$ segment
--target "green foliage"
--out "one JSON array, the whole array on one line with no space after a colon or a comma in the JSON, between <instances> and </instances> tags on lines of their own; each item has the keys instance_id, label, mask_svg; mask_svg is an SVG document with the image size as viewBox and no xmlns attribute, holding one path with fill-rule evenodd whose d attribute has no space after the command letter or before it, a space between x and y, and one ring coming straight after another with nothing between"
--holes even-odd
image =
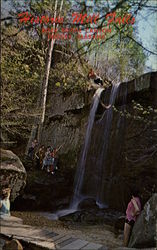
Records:
<instances>
[{"instance_id":1,"label":"green foliage","mask_svg":"<svg viewBox=\"0 0 157 250\"><path fill-rule=\"evenodd\" d=\"M5 32L5 37L3 34L2 55L1 65L2 85L2 121L1 125L3 130L8 132L13 135L15 134L27 136L28 129L31 125L31 119L35 114L37 112L36 107L37 100L39 93L41 78L42 68L44 63L44 59L41 51L36 46L35 42L29 37L25 31L21 32L16 37L12 36L17 30L13 27L8 27L10 28L3 27L3 31ZM29 118L29 123L28 120L28 116Z\"/></svg>"},{"instance_id":2,"label":"green foliage","mask_svg":"<svg viewBox=\"0 0 157 250\"><path fill-rule=\"evenodd\" d=\"M78 61L76 60L72 60L67 63L63 61L64 62L57 63L55 67L51 70L50 75L50 81L54 82L57 87L61 87L62 88L67 92L71 92L80 90L85 91L87 88L87 73L89 69L88 65L86 65L86 71L82 72L82 68Z\"/></svg>"},{"instance_id":3,"label":"green foliage","mask_svg":"<svg viewBox=\"0 0 157 250\"><path fill-rule=\"evenodd\" d=\"M39 116L41 111L37 109L37 104L41 91L41 84L44 75L47 47L48 44L46 39L44 39L42 32L42 25L25 25L24 23L20 24L16 18L13 18L11 23L6 23L2 27L2 38L3 42L2 49L2 105L2 122L1 126L3 131L15 138L18 134L21 137L28 137L31 128L35 118ZM75 62L69 63L60 63L55 69L51 70L51 79L53 80L53 84L57 87L62 87L67 91L75 90L78 88L84 88L85 82L85 77L78 73L78 69ZM22 11L26 11L26 6L28 11L34 16L50 15L52 18L54 14L54 6L55 0L37 1L31 1L26 3L17 1L18 0L11 0L12 11L10 13L11 17L17 17L17 13L21 13ZM70 4L65 3L62 15L66 17ZM60 2L59 1L58 10L59 11Z\"/></svg>"},{"instance_id":4,"label":"green foliage","mask_svg":"<svg viewBox=\"0 0 157 250\"><path fill-rule=\"evenodd\" d=\"M123 111L118 110L114 105L114 111L120 114L120 116L125 117L128 119L134 120L137 121L141 121L146 124L148 125L149 124L155 125L157 121L157 109L156 109L149 105L147 106L143 104L139 103L135 102L137 101L132 100L131 106L132 108L132 110L128 109Z\"/></svg>"},{"instance_id":5,"label":"green foliage","mask_svg":"<svg viewBox=\"0 0 157 250\"><path fill-rule=\"evenodd\" d=\"M57 82L56 85L58 87L62 86L61 85L60 82Z\"/></svg>"}]
</instances>

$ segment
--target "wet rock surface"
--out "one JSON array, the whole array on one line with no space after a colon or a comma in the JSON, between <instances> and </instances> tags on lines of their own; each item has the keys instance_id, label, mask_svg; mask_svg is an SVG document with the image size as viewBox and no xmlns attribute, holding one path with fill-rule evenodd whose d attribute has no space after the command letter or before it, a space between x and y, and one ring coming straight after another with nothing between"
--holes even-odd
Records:
<instances>
[{"instance_id":1,"label":"wet rock surface","mask_svg":"<svg viewBox=\"0 0 157 250\"><path fill-rule=\"evenodd\" d=\"M89 209L89 207L85 209L81 209L71 214L64 216L60 217L59 220L69 222L67 221L73 222L77 222L86 225L94 225L98 224L100 225L104 223L110 225L114 226L114 225L120 216L122 216L122 213L109 209L102 209L91 207Z\"/></svg>"},{"instance_id":2,"label":"wet rock surface","mask_svg":"<svg viewBox=\"0 0 157 250\"><path fill-rule=\"evenodd\" d=\"M1 188L4 186L10 186L11 188L11 200L14 201L16 197L20 194L21 189L23 189L26 184L26 171L21 161L20 160L12 151L8 150L1 149L0 153L1 155L1 161L0 176Z\"/></svg>"},{"instance_id":3,"label":"wet rock surface","mask_svg":"<svg viewBox=\"0 0 157 250\"><path fill-rule=\"evenodd\" d=\"M85 199L79 203L79 204L78 208L81 209L94 209L92 208L97 209L98 209L98 207L95 200L92 198L88 198L86 199Z\"/></svg>"}]
</instances>

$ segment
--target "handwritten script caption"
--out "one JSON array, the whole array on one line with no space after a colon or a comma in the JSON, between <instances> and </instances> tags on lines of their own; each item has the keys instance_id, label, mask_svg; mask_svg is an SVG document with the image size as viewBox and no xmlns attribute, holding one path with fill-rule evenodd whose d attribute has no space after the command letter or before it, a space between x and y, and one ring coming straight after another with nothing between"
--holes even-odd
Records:
<instances>
[{"instance_id":1,"label":"handwritten script caption","mask_svg":"<svg viewBox=\"0 0 157 250\"><path fill-rule=\"evenodd\" d=\"M82 34L82 32L81 28L75 28L63 27L64 23L64 17L56 17L56 18L43 15L44 16L35 16L28 12L23 12L18 14L18 19L19 23L27 25L38 25L42 24L43 25L42 32L50 39L64 40L71 39L72 35L72 34L76 33L78 35L78 39L92 39L90 38L99 39L105 39L106 32L107 33L111 33L112 30L111 27L114 24L119 25L123 25L123 27L129 26L130 25L134 25L135 21L135 17L133 17L130 13L126 13L123 17L117 15L117 13L115 12L108 13L105 18L107 23L106 27L104 28L86 28ZM98 21L100 17L99 13L90 15L78 13L79 12L74 12L71 17L72 19L72 24L74 25L78 25L91 24L98 25ZM57 28L51 28L50 25L54 25L55 24L60 24L60 30Z\"/></svg>"}]
</instances>

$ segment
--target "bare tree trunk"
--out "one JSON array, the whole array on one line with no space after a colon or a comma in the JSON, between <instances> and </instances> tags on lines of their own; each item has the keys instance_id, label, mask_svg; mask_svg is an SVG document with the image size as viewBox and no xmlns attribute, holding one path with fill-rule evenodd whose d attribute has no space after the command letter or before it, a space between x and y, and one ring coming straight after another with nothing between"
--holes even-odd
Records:
<instances>
[{"instance_id":1,"label":"bare tree trunk","mask_svg":"<svg viewBox=\"0 0 157 250\"><path fill-rule=\"evenodd\" d=\"M121 31L120 33L120 54L119 52L120 56L120 59L119 57L120 61L119 63L120 67L120 82L124 81L123 80L123 68L122 55L122 44Z\"/></svg>"},{"instance_id":2,"label":"bare tree trunk","mask_svg":"<svg viewBox=\"0 0 157 250\"><path fill-rule=\"evenodd\" d=\"M29 147L30 147L33 140L36 139L37 135L38 128L39 118L37 115L34 119L34 123L32 127L31 132L27 145L25 152L26 156L28 153ZM37 102L37 110L39 110L41 100L42 92L42 88L43 82L41 81L39 94ZM31 7L32 1L30 1L30 9L31 11ZM42 35L40 35L40 40L42 39ZM42 2L43 4L43 1Z\"/></svg>"},{"instance_id":3,"label":"bare tree trunk","mask_svg":"<svg viewBox=\"0 0 157 250\"><path fill-rule=\"evenodd\" d=\"M43 81L43 85L41 101L41 115L39 123L38 132L38 141L40 144L41 140L41 136L42 134L43 124L45 119L46 103L47 96L48 84L50 70L52 54L54 46L54 39L52 38L49 43L47 55L46 60L45 72ZM58 0L56 0L55 3L54 16L54 20L56 19L57 11ZM55 26L55 22L53 25L53 31L52 35L54 35Z\"/></svg>"},{"instance_id":4,"label":"bare tree trunk","mask_svg":"<svg viewBox=\"0 0 157 250\"><path fill-rule=\"evenodd\" d=\"M48 50L46 63L45 74L43 82L43 89L41 103L41 115L39 124L38 133L38 141L40 145L42 134L43 126L45 118L46 104L47 95L48 85L49 76L51 63L52 55L53 50L55 42L55 39L52 38L49 45ZM56 19L57 10L58 0L56 0L55 3L54 19ZM60 6L59 17L60 15L62 10L63 4L63 0L62 1ZM55 24L54 22L53 29L53 34L54 36Z\"/></svg>"},{"instance_id":5,"label":"bare tree trunk","mask_svg":"<svg viewBox=\"0 0 157 250\"><path fill-rule=\"evenodd\" d=\"M41 114L40 119L37 117L34 122L29 140L27 146L26 151L25 153L27 154L32 141L33 141L37 136L39 144L41 142L41 138L42 134L44 120L45 120L46 102L47 97L48 83L50 70L52 54L55 42L55 39L52 39L49 44L46 61L45 72L44 78L42 83L41 84L40 92L39 94L39 98L37 104L38 109L41 109ZM56 0L55 3L54 15L54 19L55 19L57 14L57 10L58 0ZM62 10L63 4L63 0L62 1L60 6L59 17L60 15ZM55 22L53 25L53 36L54 34L55 26Z\"/></svg>"}]
</instances>

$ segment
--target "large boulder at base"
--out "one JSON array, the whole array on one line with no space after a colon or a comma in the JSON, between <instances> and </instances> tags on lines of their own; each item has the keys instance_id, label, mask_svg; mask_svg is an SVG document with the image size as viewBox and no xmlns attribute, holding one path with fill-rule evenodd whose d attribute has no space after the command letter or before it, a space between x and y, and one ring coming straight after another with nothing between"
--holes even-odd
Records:
<instances>
[{"instance_id":1,"label":"large boulder at base","mask_svg":"<svg viewBox=\"0 0 157 250\"><path fill-rule=\"evenodd\" d=\"M131 237L129 243L128 247L155 247L157 242L157 193L156 193L148 200L149 201L145 204L144 209L138 219L134 226Z\"/></svg>"},{"instance_id":2,"label":"large boulder at base","mask_svg":"<svg viewBox=\"0 0 157 250\"><path fill-rule=\"evenodd\" d=\"M15 201L13 200L18 196L21 189L22 188L24 188L26 183L26 171L21 161L20 160L12 151L8 150L0 149L1 158L0 177L1 188L2 188L7 185L9 185L11 188L11 201Z\"/></svg>"},{"instance_id":3,"label":"large boulder at base","mask_svg":"<svg viewBox=\"0 0 157 250\"><path fill-rule=\"evenodd\" d=\"M83 200L79 203L79 209L98 209L98 207L96 203L95 199L91 198L87 198Z\"/></svg>"}]
</instances>

